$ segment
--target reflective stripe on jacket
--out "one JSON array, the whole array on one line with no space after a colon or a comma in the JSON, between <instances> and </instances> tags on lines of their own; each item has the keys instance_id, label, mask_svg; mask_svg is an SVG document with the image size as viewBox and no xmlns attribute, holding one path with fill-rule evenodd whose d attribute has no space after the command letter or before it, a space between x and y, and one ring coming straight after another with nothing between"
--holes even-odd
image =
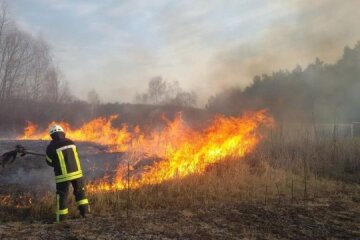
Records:
<instances>
[{"instance_id":1,"label":"reflective stripe on jacket","mask_svg":"<svg viewBox=\"0 0 360 240\"><path fill-rule=\"evenodd\" d=\"M49 166L54 167L55 177L56 183L74 180L83 176L80 161L75 144L70 140L65 138L57 141L51 141L47 149L46 154L46 160Z\"/></svg>"}]
</instances>

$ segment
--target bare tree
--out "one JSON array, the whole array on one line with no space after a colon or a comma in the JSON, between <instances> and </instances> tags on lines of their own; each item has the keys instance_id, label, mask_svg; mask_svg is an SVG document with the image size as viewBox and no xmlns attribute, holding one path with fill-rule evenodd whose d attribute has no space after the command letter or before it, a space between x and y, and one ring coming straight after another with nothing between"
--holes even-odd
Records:
<instances>
[{"instance_id":1,"label":"bare tree","mask_svg":"<svg viewBox=\"0 0 360 240\"><path fill-rule=\"evenodd\" d=\"M44 100L46 100L50 102L57 102L59 99L59 76L56 69L55 68L51 68L47 70L44 76L44 89L45 91Z\"/></svg>"},{"instance_id":2,"label":"bare tree","mask_svg":"<svg viewBox=\"0 0 360 240\"><path fill-rule=\"evenodd\" d=\"M97 94L96 90L93 89L89 91L88 94L87 99L90 104L94 106L99 105L101 101L100 100L98 93Z\"/></svg>"},{"instance_id":3,"label":"bare tree","mask_svg":"<svg viewBox=\"0 0 360 240\"><path fill-rule=\"evenodd\" d=\"M155 77L151 79L149 83L148 94L150 99L153 104L159 104L161 101L165 96L167 88L167 84L166 81L163 80L162 77Z\"/></svg>"},{"instance_id":4,"label":"bare tree","mask_svg":"<svg viewBox=\"0 0 360 240\"><path fill-rule=\"evenodd\" d=\"M66 81L62 81L60 82L59 91L59 95L58 102L63 103L70 103L74 101L74 97L71 92L69 88L68 82Z\"/></svg>"},{"instance_id":5,"label":"bare tree","mask_svg":"<svg viewBox=\"0 0 360 240\"><path fill-rule=\"evenodd\" d=\"M174 105L187 107L191 107L196 106L196 94L193 92L187 92L182 89L177 81L171 82L164 80L160 77L155 77L150 80L147 92L142 94L137 94L135 98L135 102L140 103L160 105Z\"/></svg>"},{"instance_id":6,"label":"bare tree","mask_svg":"<svg viewBox=\"0 0 360 240\"><path fill-rule=\"evenodd\" d=\"M16 23L7 17L7 10L6 5L2 4L0 6L0 105L7 101L14 99L27 99L37 101L45 101L56 102L61 99L61 86L58 71L54 63L51 55L49 46L45 40L41 37L35 37L21 30L17 27Z\"/></svg>"},{"instance_id":7,"label":"bare tree","mask_svg":"<svg viewBox=\"0 0 360 240\"><path fill-rule=\"evenodd\" d=\"M174 105L186 107L192 107L196 106L196 98L197 98L195 93L193 92L186 92L182 91L182 92L177 93L176 97L173 99L171 103Z\"/></svg>"}]
</instances>

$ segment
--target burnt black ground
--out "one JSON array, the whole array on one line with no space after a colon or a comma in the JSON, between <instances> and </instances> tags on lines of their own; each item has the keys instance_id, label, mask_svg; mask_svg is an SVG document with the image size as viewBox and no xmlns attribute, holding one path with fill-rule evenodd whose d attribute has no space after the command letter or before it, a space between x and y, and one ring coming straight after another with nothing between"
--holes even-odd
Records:
<instances>
[{"instance_id":1,"label":"burnt black ground","mask_svg":"<svg viewBox=\"0 0 360 240\"><path fill-rule=\"evenodd\" d=\"M14 163L7 165L5 169L0 167L0 185L9 184L17 184L20 188L40 191L53 190L55 186L53 180L54 178L52 169L45 164L45 159L41 157L29 155L24 156L26 157L17 157ZM79 142L77 145L82 164L83 171L86 173L86 179L89 181L103 176L106 174L111 176L113 170L123 159L124 153L110 153L106 152L107 148L96 144ZM28 141L6 140L0 140L0 154L6 151L13 150L16 144L20 144L24 146L28 149L40 153L45 153L46 147L49 141Z\"/></svg>"}]
</instances>

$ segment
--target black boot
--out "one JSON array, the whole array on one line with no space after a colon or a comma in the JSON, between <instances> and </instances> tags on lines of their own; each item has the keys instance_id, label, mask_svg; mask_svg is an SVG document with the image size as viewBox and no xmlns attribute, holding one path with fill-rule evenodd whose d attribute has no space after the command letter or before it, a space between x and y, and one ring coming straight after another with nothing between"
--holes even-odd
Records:
<instances>
[{"instance_id":1,"label":"black boot","mask_svg":"<svg viewBox=\"0 0 360 240\"><path fill-rule=\"evenodd\" d=\"M59 222L62 222L66 220L67 219L67 215L63 214L65 215L59 215Z\"/></svg>"},{"instance_id":2,"label":"black boot","mask_svg":"<svg viewBox=\"0 0 360 240\"><path fill-rule=\"evenodd\" d=\"M89 209L89 205L87 204L85 205L81 205L78 207L80 212L80 215L85 218L88 213L90 212Z\"/></svg>"}]
</instances>

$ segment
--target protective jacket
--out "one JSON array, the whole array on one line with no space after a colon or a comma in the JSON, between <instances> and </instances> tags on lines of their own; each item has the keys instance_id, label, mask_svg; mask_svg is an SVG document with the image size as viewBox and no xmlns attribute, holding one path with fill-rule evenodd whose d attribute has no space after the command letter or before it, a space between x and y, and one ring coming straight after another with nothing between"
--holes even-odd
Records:
<instances>
[{"instance_id":1,"label":"protective jacket","mask_svg":"<svg viewBox=\"0 0 360 240\"><path fill-rule=\"evenodd\" d=\"M48 146L46 152L46 160L49 166L51 166L54 168L55 176L56 183L58 183L66 181L70 181L82 177L83 175L79 158L76 147L73 141L64 137L56 140L52 140Z\"/></svg>"}]
</instances>

